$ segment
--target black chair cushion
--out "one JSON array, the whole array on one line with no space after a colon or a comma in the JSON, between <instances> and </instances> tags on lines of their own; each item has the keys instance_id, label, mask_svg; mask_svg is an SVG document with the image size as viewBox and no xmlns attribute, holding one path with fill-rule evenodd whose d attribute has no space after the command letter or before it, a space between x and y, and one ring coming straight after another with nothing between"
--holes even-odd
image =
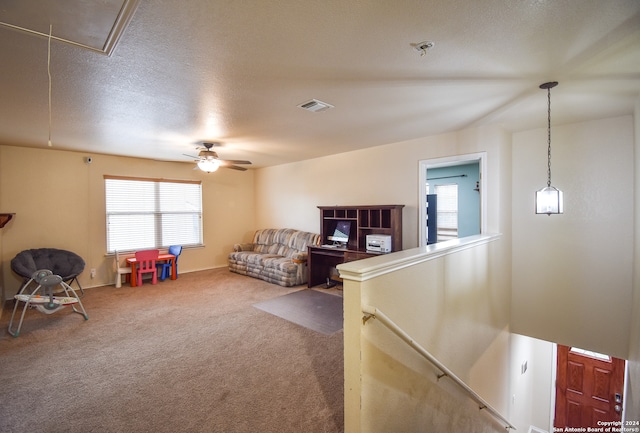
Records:
<instances>
[{"instance_id":1,"label":"black chair cushion","mask_svg":"<svg viewBox=\"0 0 640 433\"><path fill-rule=\"evenodd\" d=\"M40 269L47 269L52 271L54 275L60 275L65 282L79 275L84 270L85 262L81 257L74 253L69 251L51 248L41 248L26 250L21 252L14 257L11 262L11 269L17 274L25 278L30 278L34 272Z\"/></svg>"}]
</instances>

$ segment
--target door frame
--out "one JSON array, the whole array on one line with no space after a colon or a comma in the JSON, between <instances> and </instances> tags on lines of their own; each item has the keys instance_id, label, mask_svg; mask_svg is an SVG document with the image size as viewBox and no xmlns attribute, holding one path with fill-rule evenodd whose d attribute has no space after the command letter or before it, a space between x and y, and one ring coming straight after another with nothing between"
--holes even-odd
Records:
<instances>
[{"instance_id":1,"label":"door frame","mask_svg":"<svg viewBox=\"0 0 640 433\"><path fill-rule=\"evenodd\" d=\"M426 246L426 219L427 219L425 202L427 190L426 192L427 173L428 169L464 165L477 162L479 166L480 209L480 233L487 233L487 220L486 216L487 210L487 181L486 177L487 169L487 152L480 152L425 160L419 160L419 185L418 210L419 214L418 241L418 247Z\"/></svg>"},{"instance_id":2,"label":"door frame","mask_svg":"<svg viewBox=\"0 0 640 433\"><path fill-rule=\"evenodd\" d=\"M553 343L552 350L552 355L551 376L550 397L549 420L549 432L553 432L554 426L556 406L556 392L557 370L558 343ZM628 386L629 362L625 359L623 390L623 406L621 421L622 421L623 425L626 420L626 399L624 396L627 396L629 391Z\"/></svg>"}]
</instances>

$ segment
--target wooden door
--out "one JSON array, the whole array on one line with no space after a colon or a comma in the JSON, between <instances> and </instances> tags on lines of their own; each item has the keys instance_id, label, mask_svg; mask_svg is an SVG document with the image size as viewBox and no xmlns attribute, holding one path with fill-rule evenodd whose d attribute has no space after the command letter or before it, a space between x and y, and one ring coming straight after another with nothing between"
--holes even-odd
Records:
<instances>
[{"instance_id":1,"label":"wooden door","mask_svg":"<svg viewBox=\"0 0 640 433\"><path fill-rule=\"evenodd\" d=\"M598 421L621 421L624 379L625 360L616 358L601 359L571 349L570 347L557 345L557 356L556 401L554 427L561 429L567 427L599 427Z\"/></svg>"}]
</instances>

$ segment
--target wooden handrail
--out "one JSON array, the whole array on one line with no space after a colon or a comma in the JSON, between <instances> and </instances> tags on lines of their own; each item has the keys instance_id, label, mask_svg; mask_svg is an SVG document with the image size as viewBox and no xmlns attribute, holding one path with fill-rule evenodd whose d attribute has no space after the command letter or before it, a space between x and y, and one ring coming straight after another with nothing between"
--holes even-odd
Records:
<instances>
[{"instance_id":1,"label":"wooden handrail","mask_svg":"<svg viewBox=\"0 0 640 433\"><path fill-rule=\"evenodd\" d=\"M439 379L445 376L448 377L469 394L471 398L479 404L479 410L485 409L495 417L505 424L507 430L511 429L516 430L514 426L494 408L490 405L479 395L438 360L418 343L394 322L377 308L366 305L362 307L362 311L365 315L363 321L373 318L377 319L390 330L399 337L443 373L437 377Z\"/></svg>"}]
</instances>

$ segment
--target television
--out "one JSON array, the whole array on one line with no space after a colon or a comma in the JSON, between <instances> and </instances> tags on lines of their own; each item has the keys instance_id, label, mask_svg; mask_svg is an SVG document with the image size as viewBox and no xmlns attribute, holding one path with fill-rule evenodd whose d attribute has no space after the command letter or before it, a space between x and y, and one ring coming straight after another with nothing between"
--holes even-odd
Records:
<instances>
[{"instance_id":1,"label":"television","mask_svg":"<svg viewBox=\"0 0 640 433\"><path fill-rule=\"evenodd\" d=\"M348 243L351 224L351 221L338 221L335 229L332 235L328 236L327 239L334 242L344 243Z\"/></svg>"}]
</instances>

